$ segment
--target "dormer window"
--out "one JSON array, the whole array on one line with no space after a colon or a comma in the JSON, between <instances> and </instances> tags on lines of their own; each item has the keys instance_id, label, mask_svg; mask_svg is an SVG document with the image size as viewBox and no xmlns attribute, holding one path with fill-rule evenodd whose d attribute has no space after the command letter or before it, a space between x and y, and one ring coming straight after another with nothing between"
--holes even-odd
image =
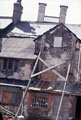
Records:
<instances>
[{"instance_id":1,"label":"dormer window","mask_svg":"<svg viewBox=\"0 0 81 120\"><path fill-rule=\"evenodd\" d=\"M62 37L54 37L54 47L62 47Z\"/></svg>"},{"instance_id":2,"label":"dormer window","mask_svg":"<svg viewBox=\"0 0 81 120\"><path fill-rule=\"evenodd\" d=\"M8 59L4 59L3 61L2 68L3 71L12 71L16 72L18 69L19 65L19 61L17 60Z\"/></svg>"}]
</instances>

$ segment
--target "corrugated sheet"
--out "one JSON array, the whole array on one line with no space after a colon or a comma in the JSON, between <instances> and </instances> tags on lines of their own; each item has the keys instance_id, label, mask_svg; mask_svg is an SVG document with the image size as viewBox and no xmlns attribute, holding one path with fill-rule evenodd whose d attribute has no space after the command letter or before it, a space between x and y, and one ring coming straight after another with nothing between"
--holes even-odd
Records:
<instances>
[{"instance_id":1,"label":"corrugated sheet","mask_svg":"<svg viewBox=\"0 0 81 120\"><path fill-rule=\"evenodd\" d=\"M2 39L1 48L0 57L7 57L14 58L29 59L35 59L36 57L36 55L34 55L35 45L32 38L4 38Z\"/></svg>"}]
</instances>

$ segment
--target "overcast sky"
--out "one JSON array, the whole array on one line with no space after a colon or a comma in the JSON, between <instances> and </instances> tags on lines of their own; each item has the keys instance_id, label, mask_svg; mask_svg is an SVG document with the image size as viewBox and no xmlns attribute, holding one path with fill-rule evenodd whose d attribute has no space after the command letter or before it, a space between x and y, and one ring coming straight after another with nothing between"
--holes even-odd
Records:
<instances>
[{"instance_id":1,"label":"overcast sky","mask_svg":"<svg viewBox=\"0 0 81 120\"><path fill-rule=\"evenodd\" d=\"M45 15L52 16L59 16L60 8L59 6L62 5L67 5L68 7L66 22L66 23L81 24L81 0L22 0L23 9L22 20L27 20L36 21L37 19L38 7L38 3L40 2L47 3L46 11ZM0 16L12 16L13 10L13 3L17 0L0 0Z\"/></svg>"}]
</instances>

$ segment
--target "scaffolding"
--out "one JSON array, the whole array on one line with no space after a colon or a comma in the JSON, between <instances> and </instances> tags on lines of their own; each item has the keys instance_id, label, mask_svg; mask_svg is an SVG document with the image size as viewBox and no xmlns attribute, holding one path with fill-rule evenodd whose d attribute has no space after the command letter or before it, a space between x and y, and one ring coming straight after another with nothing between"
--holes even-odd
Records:
<instances>
[{"instance_id":1,"label":"scaffolding","mask_svg":"<svg viewBox=\"0 0 81 120\"><path fill-rule=\"evenodd\" d=\"M15 115L14 114L14 113L11 114L15 117L13 117L14 119L18 118L18 116L23 104L28 91L29 87L31 83L32 79L33 78L39 75L48 71L48 70L52 70L56 75L62 79L63 82L64 80L64 86L62 92L62 94L59 105L56 117L56 120L60 119L59 118L59 116L62 104L65 92L67 82L69 73L70 71L72 60L72 56L73 58L75 48L75 44L74 43L74 48L72 50L71 57L70 58L63 61L56 65L50 67L41 57L42 50L41 49L38 55L35 63L31 74L30 77L29 81L26 87L21 101L19 106ZM63 76L58 72L53 68L55 68L59 66L65 64L63 63L68 63L68 67L66 77ZM39 72L35 73L36 68L38 64L38 61L41 61L47 68ZM78 69L79 71L80 57L80 53L79 56ZM21 111L21 115L22 117L22 113ZM9 112L10 114L10 111L6 111Z\"/></svg>"}]
</instances>

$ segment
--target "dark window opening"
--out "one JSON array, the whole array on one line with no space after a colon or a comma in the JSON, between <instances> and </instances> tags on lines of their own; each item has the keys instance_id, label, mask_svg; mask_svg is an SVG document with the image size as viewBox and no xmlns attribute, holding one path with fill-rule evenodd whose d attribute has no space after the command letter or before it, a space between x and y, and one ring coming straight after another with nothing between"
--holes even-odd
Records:
<instances>
[{"instance_id":1,"label":"dark window opening","mask_svg":"<svg viewBox=\"0 0 81 120\"><path fill-rule=\"evenodd\" d=\"M17 72L19 67L19 61L17 60L8 59L4 59L3 61L2 70L6 71L10 70L8 71L12 71Z\"/></svg>"},{"instance_id":2,"label":"dark window opening","mask_svg":"<svg viewBox=\"0 0 81 120\"><path fill-rule=\"evenodd\" d=\"M10 59L9 61L8 59L8 69L13 69L13 63L14 61Z\"/></svg>"},{"instance_id":3,"label":"dark window opening","mask_svg":"<svg viewBox=\"0 0 81 120\"><path fill-rule=\"evenodd\" d=\"M19 65L19 61L17 60L15 60L14 68L14 72L17 72L18 70Z\"/></svg>"},{"instance_id":4,"label":"dark window opening","mask_svg":"<svg viewBox=\"0 0 81 120\"><path fill-rule=\"evenodd\" d=\"M75 120L81 120L81 96L78 96L77 99L76 107Z\"/></svg>"},{"instance_id":5,"label":"dark window opening","mask_svg":"<svg viewBox=\"0 0 81 120\"><path fill-rule=\"evenodd\" d=\"M7 67L7 59L3 60L3 69L6 69Z\"/></svg>"},{"instance_id":6,"label":"dark window opening","mask_svg":"<svg viewBox=\"0 0 81 120\"><path fill-rule=\"evenodd\" d=\"M0 120L3 120L2 113L0 111Z\"/></svg>"}]
</instances>

